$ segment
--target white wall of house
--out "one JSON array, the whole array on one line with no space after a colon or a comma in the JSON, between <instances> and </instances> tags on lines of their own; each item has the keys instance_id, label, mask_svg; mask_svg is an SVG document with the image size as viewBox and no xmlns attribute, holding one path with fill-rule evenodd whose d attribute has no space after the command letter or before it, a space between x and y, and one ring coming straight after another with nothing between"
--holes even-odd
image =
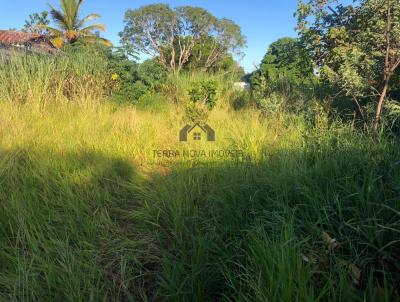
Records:
<instances>
[{"instance_id":1,"label":"white wall of house","mask_svg":"<svg viewBox=\"0 0 400 302\"><path fill-rule=\"evenodd\" d=\"M250 83L246 82L235 82L234 84L234 88L242 91L246 90L250 90L251 86Z\"/></svg>"}]
</instances>

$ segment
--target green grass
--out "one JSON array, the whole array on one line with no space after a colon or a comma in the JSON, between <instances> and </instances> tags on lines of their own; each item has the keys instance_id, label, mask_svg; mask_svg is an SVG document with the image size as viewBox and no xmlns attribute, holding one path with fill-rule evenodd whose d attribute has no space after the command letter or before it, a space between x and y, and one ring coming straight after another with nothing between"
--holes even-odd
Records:
<instances>
[{"instance_id":1,"label":"green grass","mask_svg":"<svg viewBox=\"0 0 400 302\"><path fill-rule=\"evenodd\" d=\"M398 261L400 221L399 151L394 142L383 139L378 143L343 126L319 131L306 129L300 118L258 120L254 112L230 113L216 111L210 119L218 134L216 145L203 148L243 148L252 158L239 162L221 159L208 160L154 159L152 150L181 148L176 138L181 123L178 117L137 112L133 109L102 105L83 111L79 106L71 105L50 109L41 113L6 103L1 105L0 218L0 296L2 300L33 301L65 300L70 301L151 300L196 301L232 300L237 301L372 301L377 294L381 300L394 301L399 278ZM324 231L341 245L330 252L322 237ZM352 266L361 270L361 276L353 280Z\"/></svg>"},{"instance_id":2,"label":"green grass","mask_svg":"<svg viewBox=\"0 0 400 302\"><path fill-rule=\"evenodd\" d=\"M69 53L58 56L47 56L31 55L20 53L19 55L5 56L0 53L0 92L1 100L21 104L31 103L37 108L44 108L46 105L68 101L72 101L76 103L80 103L82 107L93 106L93 103L97 103L109 90L109 84L111 75L107 68L107 62L104 57L90 50L79 53Z\"/></svg>"},{"instance_id":3,"label":"green grass","mask_svg":"<svg viewBox=\"0 0 400 302\"><path fill-rule=\"evenodd\" d=\"M38 91L30 102L14 101L15 91L24 91L23 100L28 100L32 78L19 82L11 76L7 85L0 84L3 100L0 105L0 301L398 301L400 276L400 150L396 139L383 136L374 141L366 135L337 122L329 123L322 117L312 124L300 115L263 116L252 110L234 112L220 105L211 115L209 123L217 133L216 143L178 143L178 132L184 124L183 115L173 107L161 113L96 101L96 96L105 92L90 90L80 98L66 94L64 89ZM249 155L239 160L224 158L157 158L152 155L157 150L242 149ZM55 96L53 102L40 103L45 93ZM21 72L21 66L7 67L10 72ZM43 72L43 79L55 76L51 71ZM8 87L14 87L12 93L4 94Z\"/></svg>"}]
</instances>

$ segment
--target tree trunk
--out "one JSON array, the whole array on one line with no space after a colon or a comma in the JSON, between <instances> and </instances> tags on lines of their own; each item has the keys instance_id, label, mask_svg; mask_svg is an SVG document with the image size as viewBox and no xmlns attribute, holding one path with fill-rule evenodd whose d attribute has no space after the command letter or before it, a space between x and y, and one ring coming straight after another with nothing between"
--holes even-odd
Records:
<instances>
[{"instance_id":1,"label":"tree trunk","mask_svg":"<svg viewBox=\"0 0 400 302\"><path fill-rule=\"evenodd\" d=\"M384 76L384 85L379 99L373 128L376 134L381 120L381 115L384 101L386 98L389 86L390 79L391 75L390 56L391 48L391 41L392 23L392 0L387 0L387 19L385 36L386 38L386 53L385 57Z\"/></svg>"},{"instance_id":2,"label":"tree trunk","mask_svg":"<svg viewBox=\"0 0 400 302\"><path fill-rule=\"evenodd\" d=\"M387 77L387 79L385 81L384 87L381 93L378 104L377 108L376 113L374 124L374 131L377 132L381 120L381 116L383 105L383 103L386 98L389 86L389 83L390 77Z\"/></svg>"},{"instance_id":3,"label":"tree trunk","mask_svg":"<svg viewBox=\"0 0 400 302\"><path fill-rule=\"evenodd\" d=\"M357 117L358 113L359 113L363 121L363 123L364 131L369 132L368 120L364 114L363 110L356 97L354 96L353 95L353 100L357 107L358 111L356 110L354 113L354 117L353 126Z\"/></svg>"}]
</instances>

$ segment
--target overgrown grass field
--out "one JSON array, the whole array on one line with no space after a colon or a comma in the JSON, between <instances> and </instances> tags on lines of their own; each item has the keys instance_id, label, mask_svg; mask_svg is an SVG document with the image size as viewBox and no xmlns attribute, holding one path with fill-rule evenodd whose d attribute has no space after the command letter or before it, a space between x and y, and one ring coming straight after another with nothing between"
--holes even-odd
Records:
<instances>
[{"instance_id":1,"label":"overgrown grass field","mask_svg":"<svg viewBox=\"0 0 400 302\"><path fill-rule=\"evenodd\" d=\"M320 115L311 121L306 117L287 114L265 116L251 108L236 112L223 103L211 113L209 123L216 130L217 142L179 143L179 131L185 123L182 112L173 105L161 112L114 104L108 101L104 86L94 81L63 81L76 75L64 67L65 73L53 73L60 65L48 65L41 79L69 85L39 87L34 73L23 73L27 62L15 61L1 68L0 139L0 301L397 301L399 296L400 268L400 152L397 139L382 135L374 140L364 133ZM246 155L239 158L221 157L200 157L192 158L156 156L154 150L242 150ZM93 73L89 65L77 75ZM106 83L101 72L92 77ZM19 81L21 71L27 78Z\"/></svg>"}]
</instances>

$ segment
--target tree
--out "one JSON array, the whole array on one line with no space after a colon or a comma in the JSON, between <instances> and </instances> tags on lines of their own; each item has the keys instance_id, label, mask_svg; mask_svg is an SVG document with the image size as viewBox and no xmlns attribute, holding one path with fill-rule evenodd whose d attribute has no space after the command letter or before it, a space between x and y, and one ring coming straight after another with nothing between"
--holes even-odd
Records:
<instances>
[{"instance_id":1,"label":"tree","mask_svg":"<svg viewBox=\"0 0 400 302\"><path fill-rule=\"evenodd\" d=\"M365 0L355 1L353 5L346 5L330 0L310 0L306 2L301 0L297 11L299 32L304 46L311 53L315 63L320 69L322 78L337 87L338 91L336 95L343 94L349 97L356 103L366 126L368 121L363 111L363 105L377 99L376 112L373 123L373 128L377 130L380 122L383 104L391 88L391 81L400 63L400 2L391 0Z\"/></svg>"},{"instance_id":2,"label":"tree","mask_svg":"<svg viewBox=\"0 0 400 302\"><path fill-rule=\"evenodd\" d=\"M271 44L261 63L260 67L254 76L254 81L258 77L263 77L270 81L276 80L279 76L282 77L289 78L297 82L300 82L308 78L313 75L313 65L310 58L306 54L301 47L298 40L294 38L282 38Z\"/></svg>"},{"instance_id":3,"label":"tree","mask_svg":"<svg viewBox=\"0 0 400 302\"><path fill-rule=\"evenodd\" d=\"M383 103L386 98L389 89L390 81L400 64L400 3L396 0L386 0L384 5L378 1L369 1L365 2L366 10L372 12L377 12L382 14L382 10L386 10L385 31L385 41L384 45L385 49L385 56L384 65L382 70L383 76L383 85L377 106L374 124L374 130L377 131L381 118Z\"/></svg>"},{"instance_id":4,"label":"tree","mask_svg":"<svg viewBox=\"0 0 400 302\"><path fill-rule=\"evenodd\" d=\"M206 69L211 67L225 57L228 51L236 55L242 55L241 49L246 45L246 38L242 35L240 27L231 20L227 19L220 19L216 24L214 30L209 35L214 38L211 52L206 61Z\"/></svg>"},{"instance_id":5,"label":"tree","mask_svg":"<svg viewBox=\"0 0 400 302\"><path fill-rule=\"evenodd\" d=\"M84 0L60 0L60 5L61 9L57 9L49 4L50 10L50 14L54 22L57 24L58 28L47 26L46 27L49 31L60 43L56 44L62 44L65 42L72 44L80 40L89 43L100 43L107 46L112 46L111 42L108 40L100 37L98 33L105 30L105 26L102 24L93 24L86 26L86 22L100 18L100 14L93 13L81 19L79 17L79 13Z\"/></svg>"},{"instance_id":6,"label":"tree","mask_svg":"<svg viewBox=\"0 0 400 302\"><path fill-rule=\"evenodd\" d=\"M179 72L190 59L196 45L201 45L213 27L218 21L214 16L204 9L196 7L185 6L175 9L179 20L179 28L177 32L177 36L173 38L173 44L178 46L176 52L174 46L168 50L171 54L171 60L174 60L176 55L178 59L178 70Z\"/></svg>"},{"instance_id":7,"label":"tree","mask_svg":"<svg viewBox=\"0 0 400 302\"><path fill-rule=\"evenodd\" d=\"M179 70L196 71L200 70L208 72L222 72L238 74L238 73L242 73L239 63L235 61L232 54L227 51L221 51L213 64L207 64L213 55L214 48L216 43L214 38L209 36L204 36L201 40L196 42L191 49L191 53L188 56L185 63L179 62L180 56L175 55L181 53L181 45L183 45L182 40L186 43L185 38L175 39L174 44L173 52L166 50L164 52L166 56L166 61L170 63L173 53L175 58L175 66L183 65Z\"/></svg>"},{"instance_id":8,"label":"tree","mask_svg":"<svg viewBox=\"0 0 400 302\"><path fill-rule=\"evenodd\" d=\"M250 81L254 92L260 97L275 93L285 94L288 99L294 90L300 91L303 87L307 86L314 77L313 68L313 64L310 57L304 52L300 45L298 40L294 38L281 38L271 44L260 65L259 69L252 74Z\"/></svg>"},{"instance_id":9,"label":"tree","mask_svg":"<svg viewBox=\"0 0 400 302\"><path fill-rule=\"evenodd\" d=\"M50 24L50 20L48 18L49 14L47 11L43 11L40 13L36 13L29 15L27 20L25 20L25 24L22 30L22 31L30 33L33 33L42 35L46 35L49 31L45 28Z\"/></svg>"},{"instance_id":10,"label":"tree","mask_svg":"<svg viewBox=\"0 0 400 302\"><path fill-rule=\"evenodd\" d=\"M230 20L224 19L218 19L203 8L186 6L172 9L166 4L152 4L140 8L136 10L128 10L125 15L125 29L120 34L122 44L128 47L132 47L140 52L150 56L174 72L180 72L190 60L195 49L203 46L212 39L212 44L207 56L204 61L203 69L208 69L212 67L225 57L226 53L230 52L238 54L240 50L245 44L245 39L242 34L239 26ZM205 55L201 53L202 60Z\"/></svg>"},{"instance_id":11,"label":"tree","mask_svg":"<svg viewBox=\"0 0 400 302\"><path fill-rule=\"evenodd\" d=\"M300 107L299 101L303 99L315 77L313 71L313 65L311 60L300 45L298 40L294 38L282 38L271 44L260 65L259 69L251 75L250 80L253 94L262 107L285 109L289 106L297 111Z\"/></svg>"}]
</instances>

